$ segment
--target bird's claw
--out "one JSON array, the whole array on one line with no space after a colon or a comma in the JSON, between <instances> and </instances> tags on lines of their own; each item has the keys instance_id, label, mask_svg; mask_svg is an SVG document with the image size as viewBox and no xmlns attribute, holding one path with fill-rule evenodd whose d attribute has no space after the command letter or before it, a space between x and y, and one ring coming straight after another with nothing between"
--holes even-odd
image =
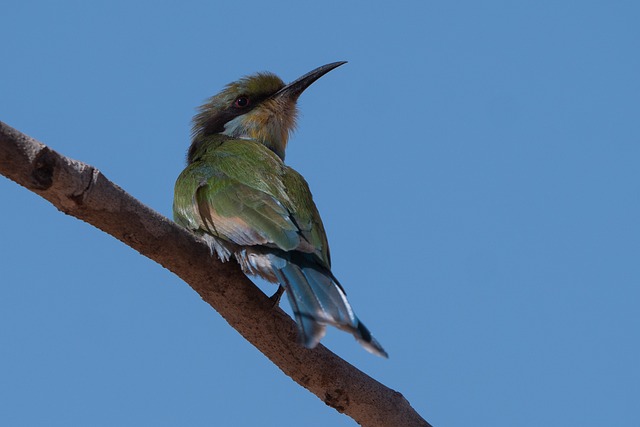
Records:
<instances>
[{"instance_id":1,"label":"bird's claw","mask_svg":"<svg viewBox=\"0 0 640 427\"><path fill-rule=\"evenodd\" d=\"M285 288L281 285L279 285L278 289L270 298L273 304L273 307L277 307L279 304L281 298L285 290Z\"/></svg>"}]
</instances>

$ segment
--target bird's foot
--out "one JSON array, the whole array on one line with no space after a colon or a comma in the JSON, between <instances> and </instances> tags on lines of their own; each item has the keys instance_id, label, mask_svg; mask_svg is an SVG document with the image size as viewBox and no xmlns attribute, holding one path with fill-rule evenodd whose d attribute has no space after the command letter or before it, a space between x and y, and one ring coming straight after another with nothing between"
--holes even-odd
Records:
<instances>
[{"instance_id":1,"label":"bird's foot","mask_svg":"<svg viewBox=\"0 0 640 427\"><path fill-rule=\"evenodd\" d=\"M281 285L279 285L278 289L270 298L273 304L273 307L277 307L279 304L281 298L285 290L285 288Z\"/></svg>"}]
</instances>

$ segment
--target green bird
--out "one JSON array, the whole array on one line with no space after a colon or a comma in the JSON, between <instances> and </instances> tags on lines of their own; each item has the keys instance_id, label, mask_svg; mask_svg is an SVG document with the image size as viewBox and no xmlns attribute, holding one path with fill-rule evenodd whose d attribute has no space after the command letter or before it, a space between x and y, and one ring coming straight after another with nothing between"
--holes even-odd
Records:
<instances>
[{"instance_id":1,"label":"green bird","mask_svg":"<svg viewBox=\"0 0 640 427\"><path fill-rule=\"evenodd\" d=\"M228 84L223 91L209 99L193 118L192 142L187 155L187 166L177 179L174 196L173 213L176 222L204 238L220 259L225 262L234 257L246 275L256 275L280 286L274 297L277 302L285 290L297 321L301 344L313 349L325 334L327 324L351 333L369 352L385 357L389 356L354 313L342 287L332 272L327 236L308 184L302 176L284 163L285 151L290 134L295 127L297 112L297 99L304 90L322 76L346 62L336 62L319 67L287 85L273 73L258 73Z\"/></svg>"}]
</instances>

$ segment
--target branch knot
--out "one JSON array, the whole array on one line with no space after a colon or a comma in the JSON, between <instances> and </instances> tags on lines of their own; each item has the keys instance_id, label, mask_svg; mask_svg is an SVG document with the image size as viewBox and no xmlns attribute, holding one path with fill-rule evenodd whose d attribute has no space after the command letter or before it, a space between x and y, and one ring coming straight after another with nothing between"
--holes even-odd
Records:
<instances>
[{"instance_id":1,"label":"branch knot","mask_svg":"<svg viewBox=\"0 0 640 427\"><path fill-rule=\"evenodd\" d=\"M33 170L31 174L31 187L34 189L43 191L49 189L53 183L53 174L58 162L58 156L51 150L47 147L45 147L39 151L33 162Z\"/></svg>"}]
</instances>

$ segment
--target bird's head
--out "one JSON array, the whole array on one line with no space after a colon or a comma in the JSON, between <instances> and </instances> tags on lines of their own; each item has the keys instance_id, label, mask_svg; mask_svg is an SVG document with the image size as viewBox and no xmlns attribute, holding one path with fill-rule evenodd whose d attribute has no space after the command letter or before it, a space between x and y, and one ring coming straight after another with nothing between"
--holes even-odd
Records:
<instances>
[{"instance_id":1,"label":"bird's head","mask_svg":"<svg viewBox=\"0 0 640 427\"><path fill-rule=\"evenodd\" d=\"M290 132L295 128L297 112L296 102L301 93L321 76L346 62L335 62L317 68L289 84L285 84L280 78L271 73L258 73L228 84L223 91L211 98L199 108L199 113L193 118L193 143L197 144L207 136L215 134L223 134L231 137L256 140L274 151L283 160Z\"/></svg>"}]
</instances>

